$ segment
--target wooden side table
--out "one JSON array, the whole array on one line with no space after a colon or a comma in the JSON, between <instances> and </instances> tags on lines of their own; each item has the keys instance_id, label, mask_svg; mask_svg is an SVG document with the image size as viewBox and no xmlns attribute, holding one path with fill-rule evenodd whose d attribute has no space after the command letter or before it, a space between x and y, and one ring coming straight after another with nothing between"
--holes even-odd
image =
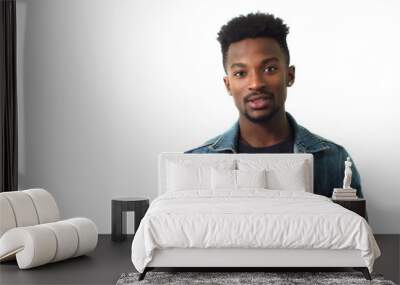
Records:
<instances>
[{"instance_id":1,"label":"wooden side table","mask_svg":"<svg viewBox=\"0 0 400 285\"><path fill-rule=\"evenodd\" d=\"M149 206L149 199L141 197L125 197L123 198L112 198L112 233L111 235L112 241L122 241L126 239L126 212L130 211L134 211L135 215L135 234L140 223L146 212Z\"/></svg>"},{"instance_id":2,"label":"wooden side table","mask_svg":"<svg viewBox=\"0 0 400 285\"><path fill-rule=\"evenodd\" d=\"M345 208L350 210L356 213L361 216L367 220L366 211L366 200L362 198L357 198L359 199L349 200L332 199L333 202L338 204Z\"/></svg>"}]
</instances>

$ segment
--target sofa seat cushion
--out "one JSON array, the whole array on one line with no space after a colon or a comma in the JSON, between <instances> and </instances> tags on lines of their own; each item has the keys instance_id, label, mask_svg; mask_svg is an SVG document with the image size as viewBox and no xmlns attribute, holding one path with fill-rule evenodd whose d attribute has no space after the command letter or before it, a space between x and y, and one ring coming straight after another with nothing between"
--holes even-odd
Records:
<instances>
[{"instance_id":1,"label":"sofa seat cushion","mask_svg":"<svg viewBox=\"0 0 400 285\"><path fill-rule=\"evenodd\" d=\"M7 231L0 239L0 261L10 260L16 257L18 265L20 269L26 269L42 265L47 263L60 261L65 259L82 255L91 251L96 247L98 239L98 233L96 225L90 220L86 218L75 218L66 220L50 223L31 226L14 228Z\"/></svg>"}]
</instances>

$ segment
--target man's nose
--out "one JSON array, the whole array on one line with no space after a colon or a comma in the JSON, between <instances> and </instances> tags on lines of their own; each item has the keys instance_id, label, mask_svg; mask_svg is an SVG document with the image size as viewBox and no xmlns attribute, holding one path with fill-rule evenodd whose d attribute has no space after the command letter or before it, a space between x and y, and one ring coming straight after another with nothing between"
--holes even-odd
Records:
<instances>
[{"instance_id":1,"label":"man's nose","mask_svg":"<svg viewBox=\"0 0 400 285\"><path fill-rule=\"evenodd\" d=\"M249 90L253 90L252 91L261 89L265 87L266 85L264 78L262 73L255 71L249 75Z\"/></svg>"}]
</instances>

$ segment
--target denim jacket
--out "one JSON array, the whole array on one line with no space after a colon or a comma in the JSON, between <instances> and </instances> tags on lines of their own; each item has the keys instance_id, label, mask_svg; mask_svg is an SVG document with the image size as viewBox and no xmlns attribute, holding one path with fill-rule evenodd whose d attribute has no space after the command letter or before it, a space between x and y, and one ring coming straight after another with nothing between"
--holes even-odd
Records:
<instances>
[{"instance_id":1,"label":"denim jacket","mask_svg":"<svg viewBox=\"0 0 400 285\"><path fill-rule=\"evenodd\" d=\"M340 188L343 186L344 172L345 168L344 163L347 157L350 156L344 147L312 133L302 126L297 124L295 120L290 114L286 112L287 117L294 133L294 153L309 153L313 154L314 162L314 193L317 194L331 197L334 188ZM237 153L239 134L239 122L237 121L229 130L222 134L209 140L199 147L187 151L184 153ZM357 189L357 194L359 198L363 198L361 187L360 177L356 167L352 159L352 174L351 187Z\"/></svg>"}]
</instances>

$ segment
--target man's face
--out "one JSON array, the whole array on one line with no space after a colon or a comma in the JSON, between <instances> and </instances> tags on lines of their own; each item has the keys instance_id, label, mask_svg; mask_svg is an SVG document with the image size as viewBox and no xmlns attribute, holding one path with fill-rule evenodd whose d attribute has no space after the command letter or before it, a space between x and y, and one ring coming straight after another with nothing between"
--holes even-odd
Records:
<instances>
[{"instance_id":1,"label":"man's face","mask_svg":"<svg viewBox=\"0 0 400 285\"><path fill-rule=\"evenodd\" d=\"M230 94L233 98L241 116L255 123L262 123L267 122L278 113L285 112L285 104L287 93L287 87L293 83L295 72L294 66L288 67L284 54L276 40L269 38L260 38L245 39L230 45L227 53L226 64L227 75L224 79L225 86Z\"/></svg>"}]
</instances>

